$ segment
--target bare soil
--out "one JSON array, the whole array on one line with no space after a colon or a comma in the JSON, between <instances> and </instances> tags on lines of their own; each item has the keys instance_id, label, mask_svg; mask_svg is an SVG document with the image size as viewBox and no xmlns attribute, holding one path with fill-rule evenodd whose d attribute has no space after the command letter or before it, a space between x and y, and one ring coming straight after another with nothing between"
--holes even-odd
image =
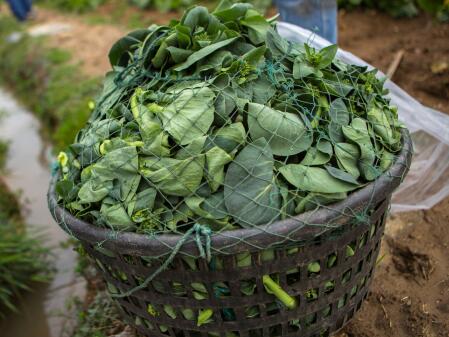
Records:
<instances>
[{"instance_id":1,"label":"bare soil","mask_svg":"<svg viewBox=\"0 0 449 337\"><path fill-rule=\"evenodd\" d=\"M376 272L370 295L360 311L338 337L432 337L449 336L449 200L446 199L431 210L399 214L391 218L387 225L387 233L384 240L381 255L386 254ZM386 72L398 51L403 50L404 56L392 79L410 94L424 104L449 114L449 25L439 23L427 16L422 16L412 19L394 19L384 14L373 11L364 11L348 12L340 11L340 46Z\"/></svg>"},{"instance_id":2,"label":"bare soil","mask_svg":"<svg viewBox=\"0 0 449 337\"><path fill-rule=\"evenodd\" d=\"M430 210L400 214L390 219L381 253L384 257L377 268L371 294L359 313L337 336L342 337L438 337L449 336L449 198ZM404 50L404 55L393 77L395 82L424 104L449 114L449 25L441 24L426 15L411 19L395 19L375 11L360 11L350 12L340 11L340 47L350 51L384 71L388 69L398 51ZM83 23L79 19L45 10L40 10L37 23L53 21L72 23L76 29L50 38L55 46L69 49L77 61L81 62L86 75L100 75L109 69L106 55L111 44L127 30L122 27L107 25L94 25ZM174 14L162 15L149 11L142 14L144 19L160 23L173 18ZM113 9L102 6L102 15L107 15ZM126 11L124 17L132 15Z\"/></svg>"},{"instance_id":3,"label":"bare soil","mask_svg":"<svg viewBox=\"0 0 449 337\"><path fill-rule=\"evenodd\" d=\"M386 72L398 51L403 50L404 56L393 78L396 83L422 103L435 109L449 113L449 24L441 24L431 17L423 15L412 19L394 19L385 14L374 11L360 11L350 12L340 11L339 20L340 46Z\"/></svg>"}]
</instances>

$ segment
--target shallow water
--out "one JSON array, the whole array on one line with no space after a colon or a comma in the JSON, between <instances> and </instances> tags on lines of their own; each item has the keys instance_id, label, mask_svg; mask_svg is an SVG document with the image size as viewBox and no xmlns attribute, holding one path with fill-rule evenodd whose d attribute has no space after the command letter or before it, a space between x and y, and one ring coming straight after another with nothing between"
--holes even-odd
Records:
<instances>
[{"instance_id":1,"label":"shallow water","mask_svg":"<svg viewBox=\"0 0 449 337\"><path fill-rule=\"evenodd\" d=\"M23 108L10 94L0 88L0 138L9 141L9 150L4 179L11 190L20 192L21 201L25 209L23 215L28 227L29 232L37 233L46 239L44 245L51 247L57 271L51 283L23 296L17 304L20 310L20 314L13 314L4 322L0 323L0 336L5 337L59 337L63 329L69 327L71 322L61 315L67 316L66 302L74 295L82 296L84 289L84 282L75 276L74 271L76 263L76 254L70 249L62 249L59 245L69 238L55 223L50 214L47 207L46 194L51 175L48 162L45 158L46 154L50 152L39 135L39 123L32 113Z\"/></svg>"}]
</instances>

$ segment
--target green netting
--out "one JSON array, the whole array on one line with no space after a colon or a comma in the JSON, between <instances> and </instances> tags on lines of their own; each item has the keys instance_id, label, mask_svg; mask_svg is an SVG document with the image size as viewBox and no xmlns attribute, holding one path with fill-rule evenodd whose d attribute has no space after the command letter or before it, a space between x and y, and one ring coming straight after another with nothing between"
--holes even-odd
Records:
<instances>
[{"instance_id":1,"label":"green netting","mask_svg":"<svg viewBox=\"0 0 449 337\"><path fill-rule=\"evenodd\" d=\"M99 226L151 235L168 232L184 234L196 224L207 226L213 232L252 227L292 217L305 211L345 199L348 194L374 180L390 166L401 147L401 136L396 109L390 108L382 82L375 77L376 71L344 64L335 59L336 45L318 51L308 46L287 42L276 33L274 20L267 20L247 4L238 4L228 8L224 3L211 14L203 7L194 7L187 11L181 20L171 22L169 26L155 26L130 33L113 46L109 56L114 70L106 75L104 90L86 127L81 130L67 152L61 154L59 162L63 173L57 189L65 208L77 216Z\"/></svg>"},{"instance_id":2,"label":"green netting","mask_svg":"<svg viewBox=\"0 0 449 337\"><path fill-rule=\"evenodd\" d=\"M337 46L316 50L309 46L286 41L276 33L275 19L267 20L248 4L229 4L224 0L213 13L200 6L190 8L180 21L173 21L167 26L153 26L133 32L118 41L109 54L113 70L106 75L103 93L96 104L87 126L79 132L73 144L59 156L61 175L56 187L61 204L75 216L95 225L111 229L115 233L130 231L146 235L149 240L158 240L161 234L178 234L179 238L166 254L149 256L161 266L133 289L116 296L125 297L146 286L163 270L168 267L184 243L189 240L196 241L199 255L184 256L186 261L201 256L214 265L213 255L225 252L211 245L211 237L219 233L232 237L235 229L259 229L270 234L270 224L281 220L294 219L298 214L324 208L332 209L332 204L346 199L348 195L374 181L391 166L402 146L397 110L390 106L381 80L377 79L375 70L343 63L335 58ZM342 215L353 218L353 223L368 224L368 210L346 209ZM263 283L288 308L289 297L276 288L275 282L267 276ZM290 242L289 235L281 236L273 232L273 242L256 248L271 254L275 244ZM336 223L305 223L301 219L297 227L312 226L326 229L338 227ZM318 267L311 263L308 270L313 273ZM242 254L241 262L251 256Z\"/></svg>"}]
</instances>

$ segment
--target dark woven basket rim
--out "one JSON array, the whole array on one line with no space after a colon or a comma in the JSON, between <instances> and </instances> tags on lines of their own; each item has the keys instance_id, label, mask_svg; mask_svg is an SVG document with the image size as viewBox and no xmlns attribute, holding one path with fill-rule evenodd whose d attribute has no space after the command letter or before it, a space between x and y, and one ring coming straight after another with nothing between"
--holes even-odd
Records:
<instances>
[{"instance_id":1,"label":"dark woven basket rim","mask_svg":"<svg viewBox=\"0 0 449 337\"><path fill-rule=\"evenodd\" d=\"M211 238L212 252L223 254L234 254L242 252L261 250L275 245L301 241L308 241L327 230L320 224L335 223L336 218L338 223L345 223L345 210L347 211L346 220L350 216L354 217L354 213L348 214L352 210L363 210L369 205L374 205L393 192L405 176L410 166L412 155L412 144L408 130L402 129L402 136L403 147L395 162L390 169L382 174L379 178L360 189L352 193L343 201L315 210L306 212L287 219L249 229L230 230L212 234ZM64 208L58 205L54 187L60 175L56 175L51 179L48 195L48 202L49 208L54 218L61 228L78 239L93 244L101 243L103 247L113 251L136 256L157 256L170 253L182 236L181 234L163 234L151 236L129 232L119 232L93 225L75 217ZM185 242L179 251L180 254L198 255L198 249L194 240L190 239Z\"/></svg>"}]
</instances>

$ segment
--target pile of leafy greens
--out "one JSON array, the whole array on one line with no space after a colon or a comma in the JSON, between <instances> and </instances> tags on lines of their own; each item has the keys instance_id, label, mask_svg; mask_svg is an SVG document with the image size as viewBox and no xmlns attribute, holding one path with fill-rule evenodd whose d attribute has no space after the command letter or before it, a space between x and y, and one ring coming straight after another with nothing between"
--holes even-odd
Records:
<instances>
[{"instance_id":1,"label":"pile of leafy greens","mask_svg":"<svg viewBox=\"0 0 449 337\"><path fill-rule=\"evenodd\" d=\"M252 227L291 217L311 209L345 199L349 193L373 181L389 168L401 147L401 134L396 109L390 107L382 82L375 77L377 71L344 63L336 59L337 46L333 45L318 51L306 45L291 43L279 36L275 28L275 19L266 19L249 4L222 2L211 14L205 7L195 6L187 10L180 21L173 21L167 26L155 26L135 31L116 42L109 55L114 70L107 74L103 92L86 127L80 131L72 145L58 156L61 172L56 190L64 207L76 216L97 225L114 229L154 234L164 232L184 233L195 224L206 225L213 231Z\"/></svg>"}]
</instances>

